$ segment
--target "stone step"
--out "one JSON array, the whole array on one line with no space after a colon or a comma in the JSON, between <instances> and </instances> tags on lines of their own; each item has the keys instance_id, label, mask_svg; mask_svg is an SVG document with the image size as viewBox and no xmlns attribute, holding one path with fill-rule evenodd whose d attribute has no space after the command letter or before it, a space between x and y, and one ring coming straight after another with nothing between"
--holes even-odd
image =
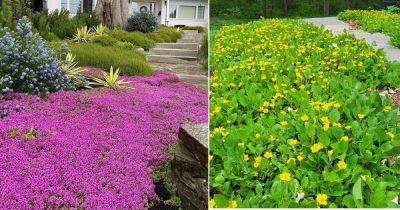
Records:
<instances>
[{"instance_id":1,"label":"stone step","mask_svg":"<svg viewBox=\"0 0 400 210\"><path fill-rule=\"evenodd\" d=\"M147 59L148 62L169 63L174 64L193 63L196 63L197 57L191 56L181 56L163 55L147 55L146 59Z\"/></svg>"},{"instance_id":2,"label":"stone step","mask_svg":"<svg viewBox=\"0 0 400 210\"><path fill-rule=\"evenodd\" d=\"M196 39L188 38L190 39L181 38L183 39L179 39L178 42L179 43L198 43L198 40Z\"/></svg>"},{"instance_id":3,"label":"stone step","mask_svg":"<svg viewBox=\"0 0 400 210\"><path fill-rule=\"evenodd\" d=\"M194 50L198 50L199 46L199 44L195 43L157 43L155 47L156 48L174 49L179 49Z\"/></svg>"},{"instance_id":4,"label":"stone step","mask_svg":"<svg viewBox=\"0 0 400 210\"><path fill-rule=\"evenodd\" d=\"M198 52L197 50L193 50L179 49L172 49L158 48L154 48L150 51L154 54L157 55L165 55L182 56L190 56L194 57L197 56Z\"/></svg>"},{"instance_id":5,"label":"stone step","mask_svg":"<svg viewBox=\"0 0 400 210\"><path fill-rule=\"evenodd\" d=\"M197 35L198 34L198 30L183 30L184 34L186 34Z\"/></svg>"}]
</instances>

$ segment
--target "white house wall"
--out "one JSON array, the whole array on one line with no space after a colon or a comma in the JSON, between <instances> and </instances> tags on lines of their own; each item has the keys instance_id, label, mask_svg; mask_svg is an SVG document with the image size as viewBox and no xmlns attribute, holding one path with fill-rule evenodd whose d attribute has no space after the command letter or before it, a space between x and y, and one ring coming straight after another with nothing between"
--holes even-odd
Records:
<instances>
[{"instance_id":1,"label":"white house wall","mask_svg":"<svg viewBox=\"0 0 400 210\"><path fill-rule=\"evenodd\" d=\"M57 9L60 10L61 6L61 0L47 0L47 7L49 11L50 12L51 12Z\"/></svg>"},{"instance_id":2,"label":"white house wall","mask_svg":"<svg viewBox=\"0 0 400 210\"><path fill-rule=\"evenodd\" d=\"M208 6L209 8L208 1L206 0L170 0L170 5L176 5L197 6L205 6L205 10L204 19L185 19L173 18L169 18L169 13L168 11L166 16L165 14L166 10L166 7L163 0L161 23L161 24L165 24L166 23L166 19L164 18L167 18L167 22L169 26L181 25L194 26L198 26L207 27L208 25L208 18L209 14L208 13L209 11Z\"/></svg>"}]
</instances>

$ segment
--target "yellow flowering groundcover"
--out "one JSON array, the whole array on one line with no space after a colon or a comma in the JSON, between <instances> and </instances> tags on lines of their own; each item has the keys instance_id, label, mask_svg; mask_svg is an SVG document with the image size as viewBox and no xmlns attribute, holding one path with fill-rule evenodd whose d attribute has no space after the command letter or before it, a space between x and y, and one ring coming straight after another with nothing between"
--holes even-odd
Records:
<instances>
[{"instance_id":1,"label":"yellow flowering groundcover","mask_svg":"<svg viewBox=\"0 0 400 210\"><path fill-rule=\"evenodd\" d=\"M390 98L380 95L376 90L385 87L399 87L400 67L398 63L388 63L382 50L375 50L363 41L346 34L335 36L325 29L308 24L301 20L286 20L271 19L257 21L246 24L223 27L217 34L211 52L211 68L213 72L210 95L210 207L361 207L399 207L392 201L400 192L399 187L400 161L395 157L399 155L400 147L400 138L397 113L398 107L390 106Z\"/></svg>"},{"instance_id":2,"label":"yellow flowering groundcover","mask_svg":"<svg viewBox=\"0 0 400 210\"><path fill-rule=\"evenodd\" d=\"M342 20L352 20L356 21L362 29L372 33L381 32L391 37L391 43L395 46L400 47L400 14L392 13L384 10L380 11L370 10L347 10L338 14L338 18Z\"/></svg>"}]
</instances>

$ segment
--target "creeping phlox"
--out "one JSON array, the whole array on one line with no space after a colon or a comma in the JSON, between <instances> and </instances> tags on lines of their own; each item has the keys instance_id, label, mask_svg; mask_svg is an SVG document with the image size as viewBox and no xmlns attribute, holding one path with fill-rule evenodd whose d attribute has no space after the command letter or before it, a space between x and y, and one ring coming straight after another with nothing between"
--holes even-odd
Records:
<instances>
[{"instance_id":1,"label":"creeping phlox","mask_svg":"<svg viewBox=\"0 0 400 210\"><path fill-rule=\"evenodd\" d=\"M382 51L374 49L363 41L346 34L335 36L326 30L306 23L301 20L285 20L272 19L256 21L246 24L223 27L218 33L212 46L211 57L211 69L215 72L211 78L210 103L210 156L210 181L211 191L210 206L218 208L231 207L397 207L392 201L398 194L400 185L398 177L400 170L400 161L396 158L400 144L397 112L398 108L391 105L389 97L379 95L374 89L399 85L398 78L393 76L399 74L399 66L386 60Z\"/></svg>"},{"instance_id":2,"label":"creeping phlox","mask_svg":"<svg viewBox=\"0 0 400 210\"><path fill-rule=\"evenodd\" d=\"M348 10L341 12L337 17L342 20L352 20L356 21L362 29L373 33L377 32L381 32L390 36L391 37L391 41L394 46L400 47L400 14L392 13L386 11L362 10Z\"/></svg>"}]
</instances>

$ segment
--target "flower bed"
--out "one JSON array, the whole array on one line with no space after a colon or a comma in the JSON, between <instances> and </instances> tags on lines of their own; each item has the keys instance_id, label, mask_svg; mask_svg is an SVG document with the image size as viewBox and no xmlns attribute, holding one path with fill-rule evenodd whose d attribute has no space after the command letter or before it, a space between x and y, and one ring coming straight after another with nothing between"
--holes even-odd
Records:
<instances>
[{"instance_id":1,"label":"flower bed","mask_svg":"<svg viewBox=\"0 0 400 210\"><path fill-rule=\"evenodd\" d=\"M395 207L399 207L391 201L399 194L400 160L391 157L399 155L400 141L397 112L398 108L390 106L390 98L379 95L374 89L390 86L399 87L400 64L389 63L385 60L383 51L374 49L361 40L356 40L353 36L346 34L335 36L325 29L316 27L301 20L281 20L274 19L251 22L247 24L223 27L216 36L211 53L211 68L215 71L211 80L210 117L210 207Z\"/></svg>"},{"instance_id":2,"label":"flower bed","mask_svg":"<svg viewBox=\"0 0 400 210\"><path fill-rule=\"evenodd\" d=\"M148 201L155 198L151 174L151 169L165 161L168 144L177 139L178 124L188 121L197 122L206 122L208 110L207 105L207 94L193 87L179 82L176 76L168 73L156 72L152 77L122 77L129 82L132 89L117 91L102 88L98 89L75 91L60 91L49 94L47 100L39 99L35 96L18 93L4 95L0 102L0 208L15 209L74 208L81 207L89 209L143 209Z\"/></svg>"},{"instance_id":3,"label":"flower bed","mask_svg":"<svg viewBox=\"0 0 400 210\"><path fill-rule=\"evenodd\" d=\"M354 10L348 10L341 12L337 17L342 20L352 20L357 21L358 24L362 29L372 33L381 32L391 37L391 41L394 46L400 47L400 14L392 14L386 11Z\"/></svg>"}]
</instances>

